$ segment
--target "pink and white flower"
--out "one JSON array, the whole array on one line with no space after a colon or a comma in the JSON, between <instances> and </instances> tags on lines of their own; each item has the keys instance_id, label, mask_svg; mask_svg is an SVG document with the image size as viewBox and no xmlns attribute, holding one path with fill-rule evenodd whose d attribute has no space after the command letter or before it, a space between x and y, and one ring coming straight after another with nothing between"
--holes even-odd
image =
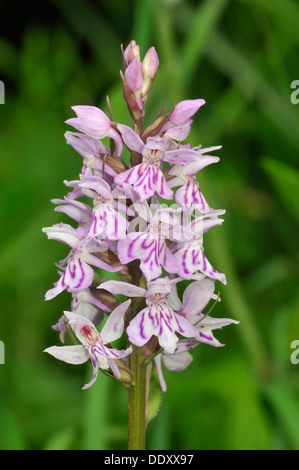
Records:
<instances>
[{"instance_id":1,"label":"pink and white flower","mask_svg":"<svg viewBox=\"0 0 299 470\"><path fill-rule=\"evenodd\" d=\"M48 348L44 351L58 359L71 364L82 364L86 362L90 359L93 367L92 377L89 383L84 386L83 389L89 388L95 381L97 377L99 369L106 370L111 369L116 378L120 380L121 376L118 366L115 361L126 357L133 351L131 346L125 350L118 350L110 347L110 343L121 337L124 327L124 315L132 300L128 300L117 307L109 316L100 334L93 323L89 320L82 316L72 312L64 312L65 317L76 336L82 344L70 346L53 346Z\"/></svg>"},{"instance_id":2,"label":"pink and white flower","mask_svg":"<svg viewBox=\"0 0 299 470\"><path fill-rule=\"evenodd\" d=\"M126 214L127 210L126 205L121 202L118 192L116 198L109 184L100 177L92 176L88 177L82 177L80 182L77 184L83 193L93 199L92 221L90 229L85 239L85 243L96 237L107 238L111 240L117 240L126 236L126 230L129 224L125 216L115 209L122 209Z\"/></svg>"},{"instance_id":3,"label":"pink and white flower","mask_svg":"<svg viewBox=\"0 0 299 470\"><path fill-rule=\"evenodd\" d=\"M147 289L145 289L122 282L116 281L108 281L101 284L101 289L105 289L114 294L124 294L130 297L145 297L147 306L136 315L130 323L126 330L130 342L137 346L141 347L145 345L152 336L156 336L162 349L171 355L175 350L179 339L177 334L190 338L194 338L196 333L195 329L188 319L174 312L168 302L167 298L171 291L173 283L178 281L179 279L172 281L167 278L160 278L148 284Z\"/></svg>"},{"instance_id":4,"label":"pink and white flower","mask_svg":"<svg viewBox=\"0 0 299 470\"><path fill-rule=\"evenodd\" d=\"M203 235L214 226L222 224L223 220L217 217L226 211L214 211L194 219L187 225L187 229L192 233L192 239L184 243L176 243L171 249L179 266L177 273L182 279L191 279L199 271L204 275L212 279L221 281L224 284L226 284L226 278L224 274L216 271L205 256L203 244Z\"/></svg>"},{"instance_id":5,"label":"pink and white flower","mask_svg":"<svg viewBox=\"0 0 299 470\"><path fill-rule=\"evenodd\" d=\"M134 186L135 190L137 190L140 196L141 201L148 199L156 193L165 199L172 199L173 195L173 191L169 187L161 169L161 164L165 155L165 142L161 139L148 138L145 145L139 136L130 128L126 126L118 124L118 127L122 135L124 142L129 149L142 155L142 163L131 168L117 175L113 181L117 184L122 185L126 183Z\"/></svg>"},{"instance_id":6,"label":"pink and white flower","mask_svg":"<svg viewBox=\"0 0 299 470\"><path fill-rule=\"evenodd\" d=\"M162 171L162 163L165 162L177 165L181 165L189 164L188 169L186 174L193 174L208 165L219 161L219 157L203 156L200 151L184 147L168 150L169 146L168 138L162 137L149 137L145 144L141 139L132 129L127 126L117 124L125 144L130 150L141 155L142 159L142 163L136 165L122 173L118 174L114 180L115 183L121 185L125 183L133 185L140 195L140 200L143 201L156 194L165 199L173 199L173 192ZM172 187L181 184L182 179L177 179L172 182Z\"/></svg>"},{"instance_id":7,"label":"pink and white flower","mask_svg":"<svg viewBox=\"0 0 299 470\"><path fill-rule=\"evenodd\" d=\"M209 278L205 278L198 281L193 282L184 290L182 304L179 314L182 315L190 321L194 326L197 332L194 338L197 342L209 344L215 347L225 346L214 338L212 331L216 329L220 329L225 326L232 324L238 324L239 322L235 320L227 318L213 318L203 313L204 308L207 306L211 299L220 300L214 293L215 287L215 281Z\"/></svg>"},{"instance_id":8,"label":"pink and white flower","mask_svg":"<svg viewBox=\"0 0 299 470\"><path fill-rule=\"evenodd\" d=\"M67 257L58 264L61 275L60 279L53 285L56 286L46 292L46 300L52 299L64 290L72 293L87 289L92 284L94 275L94 270L91 265L110 272L116 272L121 270L122 266L113 267L104 262L97 257L96 253L106 251L108 247L106 242L94 240L92 240L82 248L82 241L84 238L76 229L66 224L58 224L51 227L44 228L43 232L47 234L48 238L57 240L69 246L72 250Z\"/></svg>"},{"instance_id":9,"label":"pink and white flower","mask_svg":"<svg viewBox=\"0 0 299 470\"><path fill-rule=\"evenodd\" d=\"M191 215L193 215L195 209L204 214L211 212L213 209L208 204L203 195L199 189L199 184L196 178L196 174L201 170L210 164L217 163L220 159L217 157L203 154L210 149L203 149L198 152L198 159L190 162L184 165L182 164L176 164L169 170L168 175L175 177L168 181L168 185L172 188L179 186L182 186L176 191L175 198L176 202L187 212ZM214 147L215 150L221 147Z\"/></svg>"},{"instance_id":10,"label":"pink and white flower","mask_svg":"<svg viewBox=\"0 0 299 470\"><path fill-rule=\"evenodd\" d=\"M150 281L160 276L162 272L162 266L169 273L179 273L180 267L175 256L167 245L166 239L174 241L182 241L191 239L191 233L180 225L180 220L174 209L169 208L165 209L158 209L150 219L145 231L129 232L125 238L118 241L118 255L121 263L126 264L136 259L140 259L140 268L147 280Z\"/></svg>"}]
</instances>

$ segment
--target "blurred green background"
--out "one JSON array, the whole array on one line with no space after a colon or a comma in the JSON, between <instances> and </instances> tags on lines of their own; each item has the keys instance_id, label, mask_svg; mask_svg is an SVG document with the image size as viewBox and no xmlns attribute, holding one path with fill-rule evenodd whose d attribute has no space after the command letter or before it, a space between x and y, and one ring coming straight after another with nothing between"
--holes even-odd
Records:
<instances>
[{"instance_id":1,"label":"blurred green background","mask_svg":"<svg viewBox=\"0 0 299 470\"><path fill-rule=\"evenodd\" d=\"M203 170L199 177L200 186L212 207L226 209L225 224L206 234L205 251L215 268L227 274L228 286L217 285L222 299L213 312L214 316L234 318L241 321L214 334L226 347L216 349L203 344L193 351L194 361L184 373L164 372L168 385L160 413L150 424L148 430L148 449L299 449L299 366L291 363L291 342L299 338L298 243L299 202L299 106L291 103L291 82L299 78L299 4L293 0L152 0L44 1L38 6L29 2L17 21L9 1L2 0L0 7L2 21L0 37L0 78L6 85L6 103L0 107L1 133L1 223L0 288L1 292L0 339L5 343L5 365L0 365L0 449L126 449L126 389L103 375L90 390L80 391L91 375L90 364L74 367L55 360L41 352L48 346L59 343L57 334L50 327L70 305L70 294L64 293L49 302L44 302L44 294L58 277L54 263L67 255L66 247L47 240L41 229L63 220L50 202L50 198L61 198L68 192L62 181L75 179L81 168L81 158L65 143L66 119L73 117L71 105L88 104L99 106L106 112L105 96L109 94L115 122L131 123L122 95L119 71L122 67L121 42L125 47L133 38L141 45L142 58L148 47L155 46L160 58L160 67L147 106L148 124L165 104L168 112L181 99L204 98L207 103L195 116L190 142L194 145L222 145L219 164Z\"/></svg>"}]
</instances>

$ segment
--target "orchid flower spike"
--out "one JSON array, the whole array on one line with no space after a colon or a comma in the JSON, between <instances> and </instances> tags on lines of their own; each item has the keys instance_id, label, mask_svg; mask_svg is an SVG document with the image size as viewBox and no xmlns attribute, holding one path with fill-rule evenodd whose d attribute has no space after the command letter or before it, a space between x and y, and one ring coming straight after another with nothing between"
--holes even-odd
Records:
<instances>
[{"instance_id":1,"label":"orchid flower spike","mask_svg":"<svg viewBox=\"0 0 299 470\"><path fill-rule=\"evenodd\" d=\"M120 72L124 99L133 123L114 122L109 98L107 101L108 113L95 106L79 105L71 107L76 116L65 121L76 131L65 131L66 142L82 158L77 178L63 181L68 190L66 197L52 199L57 216L71 218L73 225L63 221L42 229L46 236L67 246L69 251L66 257L57 263L58 279L45 295L47 302L66 290L70 295L70 306L54 320L52 328L57 332L63 345L49 347L45 351L56 358L72 364L80 364L90 360L92 364L92 378L83 388L88 388L95 382L99 369L125 383L138 394L138 373L153 360L163 392L167 389L162 368L174 371L183 370L192 363L192 350L204 343L216 347L224 346L214 335L214 330L239 322L233 319L212 317L205 310L211 301L218 305L221 296L215 293L216 283L226 284L226 275L216 270L208 260L213 258L206 245L206 234L211 230L218 230L224 221L225 210L215 208L212 200L207 201L200 187L208 167L219 162L220 158L214 154L221 146L202 147L199 142L194 147L187 140L197 113L205 103L204 99L186 99L172 105L166 113L166 104L154 120L145 129L145 106L159 69L159 58L156 49L151 46L142 58L139 45L133 40L125 47L121 47L124 70ZM124 349L114 349L110 343L116 340L123 341ZM67 346L65 342L67 335L78 344ZM149 382L150 374L144 374L145 380ZM149 391L149 383L143 386Z\"/></svg>"}]
</instances>

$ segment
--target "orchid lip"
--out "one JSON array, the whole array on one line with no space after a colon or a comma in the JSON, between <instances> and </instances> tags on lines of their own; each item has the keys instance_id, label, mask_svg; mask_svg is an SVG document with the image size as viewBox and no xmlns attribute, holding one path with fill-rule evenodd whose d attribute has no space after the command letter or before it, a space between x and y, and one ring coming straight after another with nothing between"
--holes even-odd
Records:
<instances>
[{"instance_id":1,"label":"orchid lip","mask_svg":"<svg viewBox=\"0 0 299 470\"><path fill-rule=\"evenodd\" d=\"M87 340L90 345L93 346L99 341L99 336L98 332L96 332L89 326L88 325L84 325L84 326L80 328L80 332L83 337L86 337Z\"/></svg>"}]
</instances>

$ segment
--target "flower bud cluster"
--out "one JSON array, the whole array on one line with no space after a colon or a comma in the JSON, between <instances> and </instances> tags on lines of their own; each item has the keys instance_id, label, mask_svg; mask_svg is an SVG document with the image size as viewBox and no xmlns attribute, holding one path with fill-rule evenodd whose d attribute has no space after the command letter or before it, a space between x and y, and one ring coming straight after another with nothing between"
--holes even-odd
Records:
<instances>
[{"instance_id":1,"label":"flower bud cluster","mask_svg":"<svg viewBox=\"0 0 299 470\"><path fill-rule=\"evenodd\" d=\"M125 99L128 105L128 108L134 121L140 129L141 128L145 111L144 106L154 81L159 64L159 60L158 55L154 47L149 48L142 62L140 59L140 47L132 40L125 50L122 49L125 73L120 72L123 85L123 90Z\"/></svg>"}]
</instances>

